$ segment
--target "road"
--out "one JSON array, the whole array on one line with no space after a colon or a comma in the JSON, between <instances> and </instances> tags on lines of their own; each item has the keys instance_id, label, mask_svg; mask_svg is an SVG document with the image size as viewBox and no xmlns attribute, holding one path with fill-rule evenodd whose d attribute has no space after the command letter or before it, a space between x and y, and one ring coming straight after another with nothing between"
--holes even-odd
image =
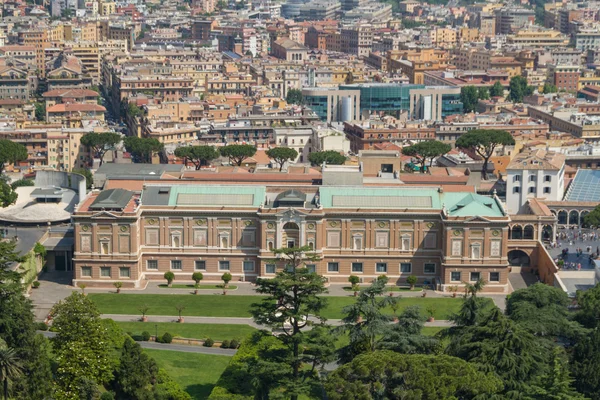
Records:
<instances>
[{"instance_id":1,"label":"road","mask_svg":"<svg viewBox=\"0 0 600 400\"><path fill-rule=\"evenodd\" d=\"M137 343L143 348L161 350L166 350L182 352L203 354L227 356L233 356L237 350L233 349L224 349L213 347L194 346L190 345L169 344L165 344L153 342L146 342L142 341ZM48 338L56 337L56 332L44 331L37 331Z\"/></svg>"}]
</instances>

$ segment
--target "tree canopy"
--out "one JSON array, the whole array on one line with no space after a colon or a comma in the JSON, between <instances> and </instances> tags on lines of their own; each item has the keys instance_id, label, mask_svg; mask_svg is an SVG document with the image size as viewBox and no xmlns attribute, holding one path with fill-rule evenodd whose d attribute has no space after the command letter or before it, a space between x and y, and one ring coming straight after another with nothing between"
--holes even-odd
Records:
<instances>
[{"instance_id":1,"label":"tree canopy","mask_svg":"<svg viewBox=\"0 0 600 400\"><path fill-rule=\"evenodd\" d=\"M12 187L12 186L3 180L0 180L0 206L3 208L7 207L15 203L18 197L18 195Z\"/></svg>"},{"instance_id":2,"label":"tree canopy","mask_svg":"<svg viewBox=\"0 0 600 400\"><path fill-rule=\"evenodd\" d=\"M103 163L104 157L107 152L114 149L115 146L121 142L121 137L118 133L110 132L103 132L101 133L91 132L82 136L81 140L81 144L87 146L93 154L92 157L97 156L100 160L100 167Z\"/></svg>"},{"instance_id":3,"label":"tree canopy","mask_svg":"<svg viewBox=\"0 0 600 400\"><path fill-rule=\"evenodd\" d=\"M179 147L176 149L174 154L178 157L184 158L188 161L194 164L196 170L200 170L201 166L219 157L220 153L215 147L211 146L186 146L184 147Z\"/></svg>"},{"instance_id":4,"label":"tree canopy","mask_svg":"<svg viewBox=\"0 0 600 400\"><path fill-rule=\"evenodd\" d=\"M326 151L316 152L310 153L308 158L312 165L320 166L324 163L331 165L341 165L345 163L346 157L338 152L331 150Z\"/></svg>"},{"instance_id":5,"label":"tree canopy","mask_svg":"<svg viewBox=\"0 0 600 400\"><path fill-rule=\"evenodd\" d=\"M132 136L124 138L124 144L126 149L134 158L137 162L148 163L152 162L152 155L161 151L164 149L164 145L155 138L140 138L136 136Z\"/></svg>"},{"instance_id":6,"label":"tree canopy","mask_svg":"<svg viewBox=\"0 0 600 400\"><path fill-rule=\"evenodd\" d=\"M543 86L542 93L547 94L559 92L557 86L553 84L545 83Z\"/></svg>"},{"instance_id":7,"label":"tree canopy","mask_svg":"<svg viewBox=\"0 0 600 400\"><path fill-rule=\"evenodd\" d=\"M515 141L511 134L509 132L502 130L493 130L475 129L477 130L472 130L460 136L456 142L456 146L463 149L468 149L473 151L478 155L483 158L483 163L481 173L484 180L488 179L487 172L489 160L494 154L495 151L498 146L514 145Z\"/></svg>"},{"instance_id":8,"label":"tree canopy","mask_svg":"<svg viewBox=\"0 0 600 400\"><path fill-rule=\"evenodd\" d=\"M493 85L491 86L490 91L490 96L493 97L504 97L504 88L500 81L495 81Z\"/></svg>"},{"instance_id":9,"label":"tree canopy","mask_svg":"<svg viewBox=\"0 0 600 400\"><path fill-rule=\"evenodd\" d=\"M299 153L295 149L284 147L276 147L266 151L266 155L270 158L274 160L279 166L279 170L281 171L285 163L289 161L295 160Z\"/></svg>"},{"instance_id":10,"label":"tree canopy","mask_svg":"<svg viewBox=\"0 0 600 400\"><path fill-rule=\"evenodd\" d=\"M482 398L501 392L502 382L491 372L481 372L473 365L458 358L442 355L437 356L425 355L406 355L388 351L376 351L376 352L360 355L349 363L340 367L328 376L324 384L328 399L334 400L371 399L469 399Z\"/></svg>"},{"instance_id":11,"label":"tree canopy","mask_svg":"<svg viewBox=\"0 0 600 400\"><path fill-rule=\"evenodd\" d=\"M426 141L420 142L402 149L402 153L417 159L417 163L421 165L421 173L425 172L427 160L430 160L432 164L434 158L438 157L447 153L451 150L451 145L443 143L439 141L434 140L432 141Z\"/></svg>"},{"instance_id":12,"label":"tree canopy","mask_svg":"<svg viewBox=\"0 0 600 400\"><path fill-rule=\"evenodd\" d=\"M461 88L460 97L461 101L463 104L463 109L465 113L469 113L474 111L476 109L478 101L478 89L474 86L465 86Z\"/></svg>"},{"instance_id":13,"label":"tree canopy","mask_svg":"<svg viewBox=\"0 0 600 400\"><path fill-rule=\"evenodd\" d=\"M524 97L533 94L534 88L528 85L528 80L524 77L519 75L511 78L509 85L509 91L508 100L517 103L521 103Z\"/></svg>"},{"instance_id":14,"label":"tree canopy","mask_svg":"<svg viewBox=\"0 0 600 400\"><path fill-rule=\"evenodd\" d=\"M589 227L599 227L600 225L600 205L598 205L590 212L584 216L583 221L584 226Z\"/></svg>"},{"instance_id":15,"label":"tree canopy","mask_svg":"<svg viewBox=\"0 0 600 400\"><path fill-rule=\"evenodd\" d=\"M0 139L0 173L2 173L4 169L4 164L9 163L15 164L21 161L27 160L28 155L26 147L19 143L17 143L7 139Z\"/></svg>"},{"instance_id":16,"label":"tree canopy","mask_svg":"<svg viewBox=\"0 0 600 400\"><path fill-rule=\"evenodd\" d=\"M220 154L223 156L228 158L230 163L233 165L241 166L244 159L251 157L255 155L257 150L253 145L245 144L232 144L220 148Z\"/></svg>"},{"instance_id":17,"label":"tree canopy","mask_svg":"<svg viewBox=\"0 0 600 400\"><path fill-rule=\"evenodd\" d=\"M301 104L303 100L303 98L301 90L297 89L289 89L286 96L286 102L290 104Z\"/></svg>"}]
</instances>

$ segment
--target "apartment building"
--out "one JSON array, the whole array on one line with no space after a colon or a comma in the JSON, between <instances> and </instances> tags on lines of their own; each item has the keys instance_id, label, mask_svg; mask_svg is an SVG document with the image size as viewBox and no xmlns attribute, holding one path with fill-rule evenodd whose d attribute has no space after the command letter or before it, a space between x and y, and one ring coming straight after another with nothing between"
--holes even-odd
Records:
<instances>
[{"instance_id":1,"label":"apartment building","mask_svg":"<svg viewBox=\"0 0 600 400\"><path fill-rule=\"evenodd\" d=\"M356 55L360 57L368 57L368 56L372 49L373 37L373 33L372 26L368 24L360 24L350 28L345 28L341 29L340 36L341 43L340 44L342 52Z\"/></svg>"},{"instance_id":2,"label":"apartment building","mask_svg":"<svg viewBox=\"0 0 600 400\"><path fill-rule=\"evenodd\" d=\"M533 24L535 21L535 12L531 9L506 7L495 11L496 26L495 30L496 34L509 34L517 32L523 28Z\"/></svg>"},{"instance_id":3,"label":"apartment building","mask_svg":"<svg viewBox=\"0 0 600 400\"><path fill-rule=\"evenodd\" d=\"M413 122L390 124L376 120L365 120L360 122L356 121L344 122L344 131L350 142L350 150L357 155L359 151L366 150L374 150L376 145L389 142L400 146L407 145L416 141L429 140L435 140L436 130L434 126L423 122Z\"/></svg>"},{"instance_id":4,"label":"apartment building","mask_svg":"<svg viewBox=\"0 0 600 400\"><path fill-rule=\"evenodd\" d=\"M575 35L575 48L582 51L592 50L596 50L600 49L600 30L594 29L580 29Z\"/></svg>"},{"instance_id":5,"label":"apartment building","mask_svg":"<svg viewBox=\"0 0 600 400\"><path fill-rule=\"evenodd\" d=\"M547 69L548 77L548 83L555 85L560 90L572 92L577 92L579 89L579 79L581 75L581 68L579 64L563 65L549 64Z\"/></svg>"},{"instance_id":6,"label":"apartment building","mask_svg":"<svg viewBox=\"0 0 600 400\"><path fill-rule=\"evenodd\" d=\"M541 48L556 47L563 47L568 45L570 41L569 37L558 31L552 30L539 30L523 29L511 35L508 35L506 39L508 44L524 47L537 47Z\"/></svg>"}]
</instances>

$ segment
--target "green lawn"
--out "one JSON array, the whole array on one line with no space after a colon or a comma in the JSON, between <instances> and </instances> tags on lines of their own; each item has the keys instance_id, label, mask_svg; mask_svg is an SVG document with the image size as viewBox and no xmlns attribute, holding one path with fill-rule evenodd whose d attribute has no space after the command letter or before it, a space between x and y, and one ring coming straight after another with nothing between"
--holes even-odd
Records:
<instances>
[{"instance_id":1,"label":"green lawn","mask_svg":"<svg viewBox=\"0 0 600 400\"><path fill-rule=\"evenodd\" d=\"M412 290L408 287L391 286L387 286L385 291L398 292L410 292L408 291L415 292L420 292L424 289L421 287L416 287ZM353 291L352 287L348 286L344 287L343 286L343 290L348 291ZM367 286L359 286L359 289L363 289L369 287Z\"/></svg>"},{"instance_id":2,"label":"green lawn","mask_svg":"<svg viewBox=\"0 0 600 400\"><path fill-rule=\"evenodd\" d=\"M217 341L236 339L241 340L255 330L255 329L247 325L225 324L212 324L174 323L132 322L119 322L115 322L126 332L130 332L134 335L141 335L142 331L147 331L152 335L156 335L156 325L158 328L158 335L162 336L166 331L176 337L203 339L210 338Z\"/></svg>"},{"instance_id":3,"label":"green lawn","mask_svg":"<svg viewBox=\"0 0 600 400\"><path fill-rule=\"evenodd\" d=\"M148 315L170 315L174 316L178 314L176 306L183 303L186 307L181 314L185 316L250 317L249 310L249 305L260 300L259 296L188 295L123 294L119 295L108 293L92 293L87 296L96 303L103 314L123 314L140 315L139 307L145 304L149 306ZM462 302L462 298L436 298L409 297L400 299L398 313L408 306L415 305L420 305L424 313L429 306L435 308L434 318L442 320L447 319L450 314L458 310ZM328 305L323 312L323 316L329 319L339 319L343 317L341 311L343 307L354 303L355 298L351 296L343 297L332 297L327 297ZM390 308L389 313L393 313Z\"/></svg>"},{"instance_id":4,"label":"green lawn","mask_svg":"<svg viewBox=\"0 0 600 400\"><path fill-rule=\"evenodd\" d=\"M194 285L195 284L172 284L171 288L180 289L196 289ZM214 285L199 285L198 289L200 290L213 289L211 290L218 289L223 289L223 288L222 284L218 284ZM237 289L237 285L229 285L228 290L233 290ZM159 288L169 288L167 284L161 284L160 283Z\"/></svg>"},{"instance_id":5,"label":"green lawn","mask_svg":"<svg viewBox=\"0 0 600 400\"><path fill-rule=\"evenodd\" d=\"M155 359L160 368L165 369L174 380L187 392L195 399L200 400L207 399L213 388L230 361L230 356L211 355L163 350L143 349L146 353Z\"/></svg>"}]
</instances>

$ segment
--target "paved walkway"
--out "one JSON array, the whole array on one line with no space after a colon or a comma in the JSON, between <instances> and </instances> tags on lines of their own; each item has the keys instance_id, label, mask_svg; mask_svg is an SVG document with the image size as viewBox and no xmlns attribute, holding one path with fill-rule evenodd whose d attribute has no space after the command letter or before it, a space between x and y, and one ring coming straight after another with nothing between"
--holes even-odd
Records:
<instances>
[{"instance_id":1,"label":"paved walkway","mask_svg":"<svg viewBox=\"0 0 600 400\"><path fill-rule=\"evenodd\" d=\"M537 276L529 272L510 272L508 278L513 290L523 289L539 281Z\"/></svg>"},{"instance_id":2,"label":"paved walkway","mask_svg":"<svg viewBox=\"0 0 600 400\"><path fill-rule=\"evenodd\" d=\"M182 352L228 356L232 356L238 351L235 349L223 349L215 347L208 347L187 345L171 344L165 344L161 343L140 341L141 342L136 342L143 348L162 350L166 350ZM44 331L37 331L46 337L49 338L56 336L56 332Z\"/></svg>"}]
</instances>

